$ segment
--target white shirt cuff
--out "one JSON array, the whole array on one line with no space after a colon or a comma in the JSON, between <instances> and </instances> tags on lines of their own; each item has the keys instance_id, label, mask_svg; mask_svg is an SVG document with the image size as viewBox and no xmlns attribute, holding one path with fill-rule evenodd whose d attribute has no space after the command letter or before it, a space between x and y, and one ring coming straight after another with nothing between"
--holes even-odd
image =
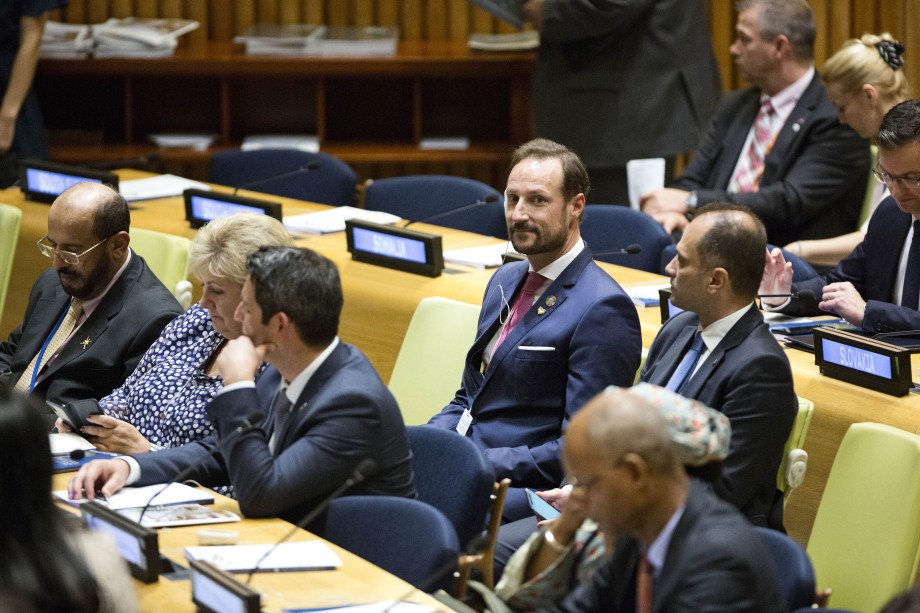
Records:
<instances>
[{"instance_id":1,"label":"white shirt cuff","mask_svg":"<svg viewBox=\"0 0 920 613\"><path fill-rule=\"evenodd\" d=\"M767 312L771 312L778 311L784 308L790 304L792 298L788 298L780 304L772 306L764 303L762 299L760 305L762 309Z\"/></svg>"},{"instance_id":2,"label":"white shirt cuff","mask_svg":"<svg viewBox=\"0 0 920 613\"><path fill-rule=\"evenodd\" d=\"M124 485L128 486L138 482L141 476L141 470L139 464L136 459L130 456L123 456L116 459L127 462L130 471Z\"/></svg>"},{"instance_id":3,"label":"white shirt cuff","mask_svg":"<svg viewBox=\"0 0 920 613\"><path fill-rule=\"evenodd\" d=\"M251 388L255 388L256 386L254 381L241 381L228 384L218 391L216 395L220 395L226 392L233 391L239 389Z\"/></svg>"}]
</instances>

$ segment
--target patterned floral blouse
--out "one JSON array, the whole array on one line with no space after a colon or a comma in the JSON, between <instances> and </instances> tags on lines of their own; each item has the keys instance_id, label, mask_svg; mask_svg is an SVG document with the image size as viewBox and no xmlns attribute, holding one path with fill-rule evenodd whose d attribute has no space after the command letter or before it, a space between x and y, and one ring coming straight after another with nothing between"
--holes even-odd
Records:
<instances>
[{"instance_id":1,"label":"patterned floral blouse","mask_svg":"<svg viewBox=\"0 0 920 613\"><path fill-rule=\"evenodd\" d=\"M206 375L205 368L215 351L225 341L213 328L210 314L196 303L191 308L168 324L154 344L148 349L135 370L121 387L99 401L100 409L106 414L132 424L153 445L164 448L176 446L201 439L214 431L205 407L223 385L222 378Z\"/></svg>"}]
</instances>

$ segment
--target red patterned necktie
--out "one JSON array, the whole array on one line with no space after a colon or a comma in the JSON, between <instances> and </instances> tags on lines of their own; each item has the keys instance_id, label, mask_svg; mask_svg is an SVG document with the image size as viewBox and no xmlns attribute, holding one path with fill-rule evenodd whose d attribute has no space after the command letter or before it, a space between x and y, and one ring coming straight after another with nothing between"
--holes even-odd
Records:
<instances>
[{"instance_id":1,"label":"red patterned necktie","mask_svg":"<svg viewBox=\"0 0 920 613\"><path fill-rule=\"evenodd\" d=\"M652 566L645 553L641 555L636 575L636 613L651 613L652 609L653 593L652 585L653 583Z\"/></svg>"},{"instance_id":2,"label":"red patterned necktie","mask_svg":"<svg viewBox=\"0 0 920 613\"><path fill-rule=\"evenodd\" d=\"M769 98L763 101L753 126L754 132L749 146L744 157L728 187L729 192L741 193L757 191L764 166L764 160L772 145L772 135L771 124L775 112Z\"/></svg>"},{"instance_id":3,"label":"red patterned necktie","mask_svg":"<svg viewBox=\"0 0 920 613\"><path fill-rule=\"evenodd\" d=\"M543 276L536 272L530 272L516 300L508 319L503 328L498 340L494 346L493 350L493 354L512 330L523 317L533 304L535 292L546 280Z\"/></svg>"}]
</instances>

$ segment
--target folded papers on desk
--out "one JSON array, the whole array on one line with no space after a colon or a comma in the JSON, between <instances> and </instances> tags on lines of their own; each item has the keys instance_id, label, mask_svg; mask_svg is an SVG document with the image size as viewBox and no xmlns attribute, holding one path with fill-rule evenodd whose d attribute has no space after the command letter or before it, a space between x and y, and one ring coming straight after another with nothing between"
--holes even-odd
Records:
<instances>
[{"instance_id":1,"label":"folded papers on desk","mask_svg":"<svg viewBox=\"0 0 920 613\"><path fill-rule=\"evenodd\" d=\"M322 541L314 540L279 544L277 547L273 544L186 547L185 552L186 559L205 561L222 570L229 572L250 572L263 555L271 548L275 548L259 565L258 571L285 571L328 570L340 567L342 563L337 554Z\"/></svg>"},{"instance_id":2,"label":"folded papers on desk","mask_svg":"<svg viewBox=\"0 0 920 613\"><path fill-rule=\"evenodd\" d=\"M399 216L380 211L373 211L347 206L341 206L321 211L283 217L283 224L292 232L300 232L312 234L324 234L345 231L345 220L354 219L382 224L391 224L401 220Z\"/></svg>"},{"instance_id":3,"label":"folded papers on desk","mask_svg":"<svg viewBox=\"0 0 920 613\"><path fill-rule=\"evenodd\" d=\"M416 603L402 601L398 602L393 600L370 604L347 606L341 606L325 608L286 608L282 609L282 613L302 613L324 611L333 611L337 613L416 613L435 612L433 608Z\"/></svg>"},{"instance_id":4,"label":"folded papers on desk","mask_svg":"<svg viewBox=\"0 0 920 613\"><path fill-rule=\"evenodd\" d=\"M114 495L104 499L97 496L94 500L113 510L118 510L144 507L156 495L155 506L161 506L196 503L207 504L213 504L215 497L206 490L194 488L181 483L172 483L163 490L163 484L158 484L142 487L126 487ZM52 493L61 500L74 506L78 506L87 500L70 500L67 490L56 490ZM162 489L162 493L157 494Z\"/></svg>"},{"instance_id":5,"label":"folded papers on desk","mask_svg":"<svg viewBox=\"0 0 920 613\"><path fill-rule=\"evenodd\" d=\"M119 191L128 202L179 196L187 189L192 188L210 191L211 187L206 184L169 174L146 178L124 181L119 183Z\"/></svg>"},{"instance_id":6,"label":"folded papers on desk","mask_svg":"<svg viewBox=\"0 0 920 613\"><path fill-rule=\"evenodd\" d=\"M503 264L503 257L506 253L519 254L508 242L460 249L446 250L443 253L444 262L482 269L498 267Z\"/></svg>"}]
</instances>

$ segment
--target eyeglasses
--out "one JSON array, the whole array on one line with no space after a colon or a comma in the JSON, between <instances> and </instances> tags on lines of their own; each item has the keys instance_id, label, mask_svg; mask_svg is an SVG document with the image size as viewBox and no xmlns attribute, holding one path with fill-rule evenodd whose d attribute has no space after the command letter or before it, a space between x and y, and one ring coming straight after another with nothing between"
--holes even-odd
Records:
<instances>
[{"instance_id":1,"label":"eyeglasses","mask_svg":"<svg viewBox=\"0 0 920 613\"><path fill-rule=\"evenodd\" d=\"M874 177L880 182L884 184L890 189L894 183L897 183L900 188L910 188L915 189L920 188L920 175L910 176L894 176L878 168L873 170Z\"/></svg>"},{"instance_id":2,"label":"eyeglasses","mask_svg":"<svg viewBox=\"0 0 920 613\"><path fill-rule=\"evenodd\" d=\"M71 251L60 250L46 243L48 236L46 235L36 243L39 250L43 255L53 260L57 255L65 263L71 265L75 265L79 264L80 258L84 256L91 251L111 238L111 236L101 240L92 246L79 253L75 253Z\"/></svg>"}]
</instances>

